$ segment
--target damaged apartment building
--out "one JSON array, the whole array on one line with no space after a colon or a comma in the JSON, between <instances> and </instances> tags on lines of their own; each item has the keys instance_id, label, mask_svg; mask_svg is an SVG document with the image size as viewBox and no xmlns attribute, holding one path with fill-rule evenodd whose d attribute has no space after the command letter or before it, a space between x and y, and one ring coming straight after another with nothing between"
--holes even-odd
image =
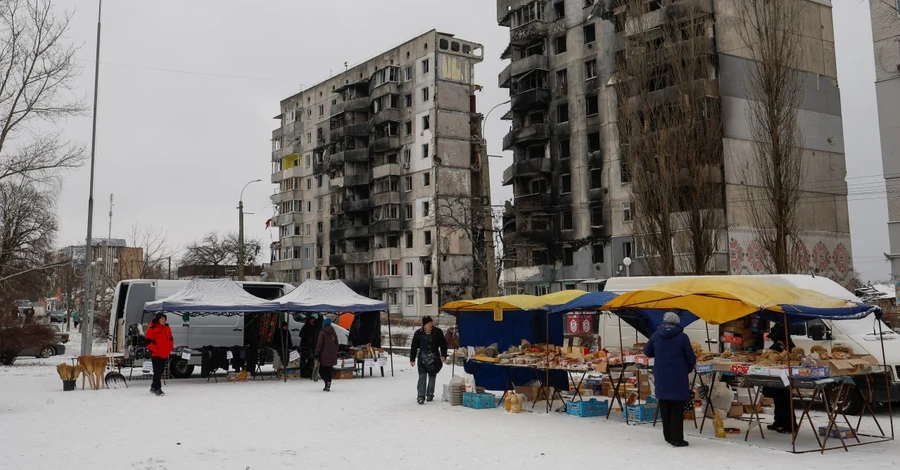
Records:
<instances>
[{"instance_id":1,"label":"damaged apartment building","mask_svg":"<svg viewBox=\"0 0 900 470\"><path fill-rule=\"evenodd\" d=\"M734 0L497 0L498 23L509 29L509 44L501 57L510 61L499 77L499 85L509 89L512 107L505 117L512 123L502 147L514 153L514 163L503 172L503 184L513 187L514 197L503 215L505 292L539 294L573 288L596 290L603 280L615 276L653 274L648 267L658 257L638 228L633 186L643 168L630 168L626 156L632 146L648 140L661 130L650 116L640 115L636 120L647 129L626 135L624 108L636 99L646 99L659 109L677 109L682 106L666 68L656 63L644 86L649 90L640 98L632 89L634 74L622 73L631 57L624 52L629 44L657 57L673 47L688 49L707 65L691 79L702 84L702 108L708 119L717 123L714 149L707 159L707 193L711 195L701 212L716 214L722 221L713 233L711 250L703 265L705 274L758 274L767 272L766 257L748 210L754 199L748 196L745 172L755 147L748 115L751 99L745 77L753 59L738 33L740 18ZM847 284L853 279L840 97L837 85L831 0L799 0L802 4L799 28L802 53L797 68L803 88L798 114L804 170L797 220L798 239L792 253L797 272L812 272ZM690 274L691 243L685 223L675 223L671 242L678 274ZM682 208L681 188L673 186L669 213L673 220Z\"/></svg>"},{"instance_id":2,"label":"damaged apartment building","mask_svg":"<svg viewBox=\"0 0 900 470\"><path fill-rule=\"evenodd\" d=\"M309 279L342 281L361 294L387 301L393 312L407 316L436 315L440 303L470 295L472 289L485 282L486 276L473 260L484 248L484 240L451 201L480 200L490 193L486 175L481 174L479 146L481 116L475 112L474 66L482 61L483 46L432 30L280 102L279 127L273 132L272 183L279 185L271 199L278 214L272 219L280 235L272 247L272 264L276 279L297 284Z\"/></svg>"}]
</instances>

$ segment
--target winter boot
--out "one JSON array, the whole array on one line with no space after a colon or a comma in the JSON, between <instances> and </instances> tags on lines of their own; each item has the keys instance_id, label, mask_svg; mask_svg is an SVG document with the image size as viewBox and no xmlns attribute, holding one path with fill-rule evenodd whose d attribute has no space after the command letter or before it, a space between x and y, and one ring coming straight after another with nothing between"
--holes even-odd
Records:
<instances>
[{"instance_id":1,"label":"winter boot","mask_svg":"<svg viewBox=\"0 0 900 470\"><path fill-rule=\"evenodd\" d=\"M331 384L330 382L326 382L325 386L324 391L329 392L330 392L330 388Z\"/></svg>"},{"instance_id":2,"label":"winter boot","mask_svg":"<svg viewBox=\"0 0 900 470\"><path fill-rule=\"evenodd\" d=\"M153 392L158 396L162 396L166 394L161 390L161 389L157 389Z\"/></svg>"},{"instance_id":3,"label":"winter boot","mask_svg":"<svg viewBox=\"0 0 900 470\"><path fill-rule=\"evenodd\" d=\"M419 397L418 399L417 397L417 402L419 405L423 405L425 401L425 399L421 397Z\"/></svg>"}]
</instances>

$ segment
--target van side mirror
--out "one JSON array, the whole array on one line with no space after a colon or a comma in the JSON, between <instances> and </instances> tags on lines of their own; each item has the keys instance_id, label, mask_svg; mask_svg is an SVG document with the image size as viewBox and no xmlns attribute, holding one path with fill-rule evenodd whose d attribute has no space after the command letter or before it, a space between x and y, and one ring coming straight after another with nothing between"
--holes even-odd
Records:
<instances>
[{"instance_id":1,"label":"van side mirror","mask_svg":"<svg viewBox=\"0 0 900 470\"><path fill-rule=\"evenodd\" d=\"M813 324L808 326L808 337L812 339L817 341L824 340L826 335L826 329L824 324Z\"/></svg>"}]
</instances>

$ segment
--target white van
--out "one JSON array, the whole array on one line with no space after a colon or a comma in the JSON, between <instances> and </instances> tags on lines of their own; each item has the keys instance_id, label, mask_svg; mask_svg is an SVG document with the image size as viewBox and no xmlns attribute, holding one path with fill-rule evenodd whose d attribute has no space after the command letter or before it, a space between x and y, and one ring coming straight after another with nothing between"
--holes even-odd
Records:
<instances>
[{"instance_id":1,"label":"white van","mask_svg":"<svg viewBox=\"0 0 900 470\"><path fill-rule=\"evenodd\" d=\"M826 321L818 320L790 327L792 339L796 345L808 351L814 345L820 345L830 350L835 346L849 346L858 354L869 354L878 359L880 364L885 357L891 381L890 394L894 401L900 397L900 336L881 321L880 330L883 334L884 357L882 353L882 343L879 339L879 326L873 315L863 319L855 320ZM840 299L856 302L862 302L855 295L830 279L805 275L758 275L750 277L776 285L812 290ZM607 279L601 290L621 294L650 287L656 284L694 277L690 276L673 276L669 277L620 277ZM709 345L711 350L718 350L719 326L708 325L701 320L690 325L685 331L693 342ZM601 315L599 330L605 345L618 347L618 320L608 315ZM873 401L877 403L888 402L883 369L873 372ZM623 344L627 346L647 339L622 322ZM855 414L861 409L861 398L853 395L845 411ZM720 276L732 280L738 276ZM706 276L703 278L714 278L717 276Z\"/></svg>"},{"instance_id":2,"label":"white van","mask_svg":"<svg viewBox=\"0 0 900 470\"><path fill-rule=\"evenodd\" d=\"M109 324L109 352L114 353L124 353L126 338L134 325L142 325L145 329L153 315L144 313L144 303L168 298L189 284L189 280L142 280L125 280L118 283L115 290ZM217 316L213 315L192 317L189 322L189 326L185 326L181 315L167 314L168 323L172 329L174 342L174 351L189 350L196 352L204 346L227 347L245 344L246 324L253 321L253 315L245 316ZM284 283L245 281L235 281L248 292L258 297L268 300L273 300L281 297L294 289L292 285ZM179 354L173 354L169 370L175 378L189 377L192 373L195 365L200 365L200 354L193 354L190 360L182 359ZM302 325L300 315L285 315L292 333L292 339L295 345L299 345L299 332ZM334 324L340 342L346 345L348 332Z\"/></svg>"}]
</instances>

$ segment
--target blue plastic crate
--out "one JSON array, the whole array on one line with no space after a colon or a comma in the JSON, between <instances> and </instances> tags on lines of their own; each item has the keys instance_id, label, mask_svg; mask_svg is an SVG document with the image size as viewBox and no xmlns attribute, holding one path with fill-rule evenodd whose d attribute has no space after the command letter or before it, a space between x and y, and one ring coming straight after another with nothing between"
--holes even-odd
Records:
<instances>
[{"instance_id":1,"label":"blue plastic crate","mask_svg":"<svg viewBox=\"0 0 900 470\"><path fill-rule=\"evenodd\" d=\"M599 401L594 398L589 399L591 400L578 402L568 401L566 404L566 408L567 414L580 417L593 417L604 416L608 413L609 407L608 401Z\"/></svg>"},{"instance_id":2,"label":"blue plastic crate","mask_svg":"<svg viewBox=\"0 0 900 470\"><path fill-rule=\"evenodd\" d=\"M625 414L623 412L623 418L630 422L642 423L649 422L653 422L656 416L657 408L658 404L644 404L642 405L630 405L626 406Z\"/></svg>"},{"instance_id":3,"label":"blue plastic crate","mask_svg":"<svg viewBox=\"0 0 900 470\"><path fill-rule=\"evenodd\" d=\"M497 399L493 394L487 393L477 393L465 392L463 395L463 406L476 409L482 409L495 408L497 405Z\"/></svg>"}]
</instances>

